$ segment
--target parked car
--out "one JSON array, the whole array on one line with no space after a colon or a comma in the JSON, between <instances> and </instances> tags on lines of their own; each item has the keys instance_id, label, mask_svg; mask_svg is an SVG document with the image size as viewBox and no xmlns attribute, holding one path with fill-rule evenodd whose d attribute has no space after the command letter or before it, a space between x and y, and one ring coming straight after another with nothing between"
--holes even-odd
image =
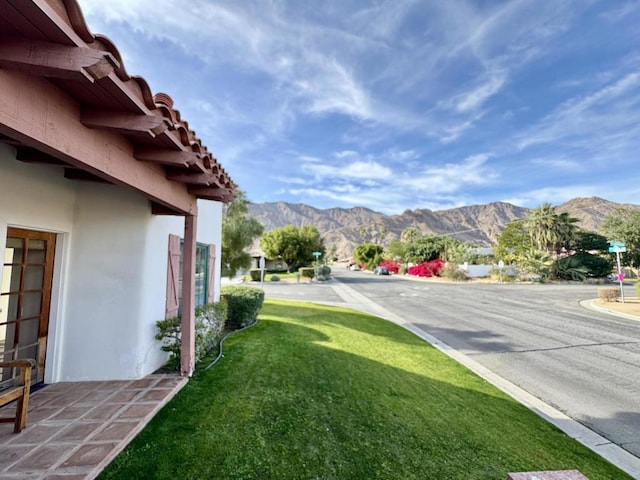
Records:
<instances>
[{"instance_id":1,"label":"parked car","mask_svg":"<svg viewBox=\"0 0 640 480\"><path fill-rule=\"evenodd\" d=\"M354 271L359 271L360 269L359 265L358 264L354 264L349 267L349 270Z\"/></svg>"},{"instance_id":2,"label":"parked car","mask_svg":"<svg viewBox=\"0 0 640 480\"><path fill-rule=\"evenodd\" d=\"M389 272L387 267L381 266L377 266L376 268L375 266L373 273L376 275L389 275Z\"/></svg>"}]
</instances>

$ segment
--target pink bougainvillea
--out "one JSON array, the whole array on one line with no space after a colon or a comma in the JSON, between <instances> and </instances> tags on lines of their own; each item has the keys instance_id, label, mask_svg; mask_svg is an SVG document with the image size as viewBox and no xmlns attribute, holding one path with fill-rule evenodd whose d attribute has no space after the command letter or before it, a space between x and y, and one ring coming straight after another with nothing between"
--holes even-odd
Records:
<instances>
[{"instance_id":1,"label":"pink bougainvillea","mask_svg":"<svg viewBox=\"0 0 640 480\"><path fill-rule=\"evenodd\" d=\"M399 269L398 262L391 260L384 260L378 264L380 265L378 266L385 267L386 267L389 272L390 273L394 274L398 274L399 273Z\"/></svg>"},{"instance_id":2,"label":"pink bougainvillea","mask_svg":"<svg viewBox=\"0 0 640 480\"><path fill-rule=\"evenodd\" d=\"M442 269L445 263L445 261L441 259L437 259L428 261L409 268L408 270L408 274L421 277L429 277L438 275Z\"/></svg>"}]
</instances>

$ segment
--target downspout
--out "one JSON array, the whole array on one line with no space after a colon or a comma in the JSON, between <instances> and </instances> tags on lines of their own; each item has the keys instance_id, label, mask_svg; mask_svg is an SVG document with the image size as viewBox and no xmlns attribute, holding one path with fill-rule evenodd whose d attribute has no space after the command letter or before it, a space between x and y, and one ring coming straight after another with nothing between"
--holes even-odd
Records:
<instances>
[{"instance_id":1,"label":"downspout","mask_svg":"<svg viewBox=\"0 0 640 480\"><path fill-rule=\"evenodd\" d=\"M184 242L183 247L182 286L182 306L181 329L182 334L181 353L181 375L190 377L193 373L195 360L195 281L196 259L196 236L197 214L185 216Z\"/></svg>"}]
</instances>

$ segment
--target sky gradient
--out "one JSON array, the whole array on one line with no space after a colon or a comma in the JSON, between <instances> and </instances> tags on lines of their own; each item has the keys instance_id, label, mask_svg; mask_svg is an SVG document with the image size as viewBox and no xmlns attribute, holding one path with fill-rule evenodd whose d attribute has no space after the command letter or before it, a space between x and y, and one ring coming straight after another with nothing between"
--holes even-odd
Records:
<instances>
[{"instance_id":1,"label":"sky gradient","mask_svg":"<svg viewBox=\"0 0 640 480\"><path fill-rule=\"evenodd\" d=\"M128 73L145 77L153 93L164 92L173 97L174 105L252 202L283 201L308 204L320 208L362 206L391 215L415 208L441 209L500 201L533 208L546 201L556 205L575 197L599 196L616 202L640 204L640 1L568 0L459 1L455 0L332 0L317 2L290 0L152 0L79 0L91 32L108 36L120 50Z\"/></svg>"}]
</instances>

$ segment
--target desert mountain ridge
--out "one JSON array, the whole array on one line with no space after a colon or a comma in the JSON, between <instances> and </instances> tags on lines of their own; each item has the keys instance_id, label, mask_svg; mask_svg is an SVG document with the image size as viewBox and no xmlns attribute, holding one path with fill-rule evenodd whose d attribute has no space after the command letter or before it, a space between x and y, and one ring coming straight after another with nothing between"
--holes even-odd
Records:
<instances>
[{"instance_id":1,"label":"desert mountain ridge","mask_svg":"<svg viewBox=\"0 0 640 480\"><path fill-rule=\"evenodd\" d=\"M294 204L283 201L249 204L249 211L268 231L291 224L300 227L304 225L314 225L322 236L328 251L334 250L341 259L351 256L355 246L367 241L378 240L384 245L394 240L398 240L403 230L409 227L414 227L424 234L449 235L459 240L478 246L491 246L508 223L526 216L529 209L504 202L494 202L482 205L474 205L435 211L424 209L407 210L399 215L387 215L362 207L320 209L304 204ZM640 205L615 203L599 197L575 198L555 207L559 213L566 212L580 220L579 226L586 230L598 232L604 218L618 208L629 208L640 209Z\"/></svg>"}]
</instances>

